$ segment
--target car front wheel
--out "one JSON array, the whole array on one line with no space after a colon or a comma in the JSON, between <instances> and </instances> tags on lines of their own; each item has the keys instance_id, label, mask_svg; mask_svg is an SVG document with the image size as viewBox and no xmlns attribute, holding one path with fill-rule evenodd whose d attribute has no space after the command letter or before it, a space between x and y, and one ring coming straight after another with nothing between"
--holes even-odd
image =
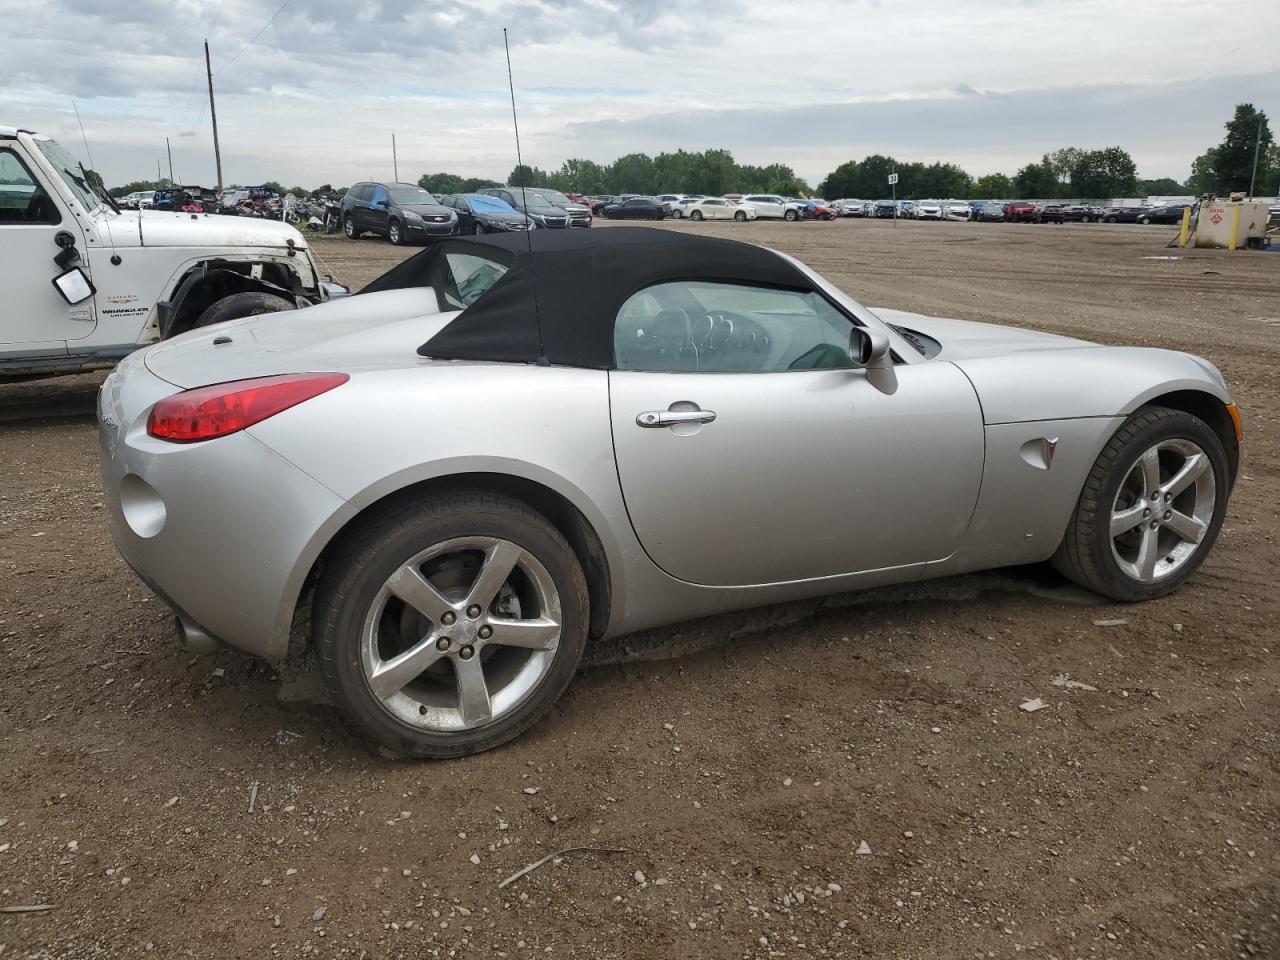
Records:
<instances>
[{"instance_id":1,"label":"car front wheel","mask_svg":"<svg viewBox=\"0 0 1280 960\"><path fill-rule=\"evenodd\" d=\"M343 218L343 232L348 239L355 240L358 236L354 220L349 214Z\"/></svg>"},{"instance_id":2,"label":"car front wheel","mask_svg":"<svg viewBox=\"0 0 1280 960\"><path fill-rule=\"evenodd\" d=\"M342 544L331 558L317 590L313 616L315 641L326 684L341 713L375 744L407 756L423 758L455 757L491 749L517 736L538 720L563 693L578 666L586 641L589 605L585 577L571 547L547 520L518 501L484 493L454 493L420 499L385 513Z\"/></svg>"},{"instance_id":3,"label":"car front wheel","mask_svg":"<svg viewBox=\"0 0 1280 960\"><path fill-rule=\"evenodd\" d=\"M403 242L403 237L402 228L399 222L395 220L391 220L388 227L388 238L391 244L400 246Z\"/></svg>"},{"instance_id":4,"label":"car front wheel","mask_svg":"<svg viewBox=\"0 0 1280 960\"><path fill-rule=\"evenodd\" d=\"M699 210L695 210L690 213L690 218L695 221L702 221L704 217L703 213Z\"/></svg>"},{"instance_id":5,"label":"car front wheel","mask_svg":"<svg viewBox=\"0 0 1280 960\"><path fill-rule=\"evenodd\" d=\"M745 222L747 219L747 214L743 211L736 211L734 215L734 220L740 222Z\"/></svg>"},{"instance_id":6,"label":"car front wheel","mask_svg":"<svg viewBox=\"0 0 1280 960\"><path fill-rule=\"evenodd\" d=\"M784 214L784 220L790 222L795 222L798 218L798 213L794 210L787 210Z\"/></svg>"},{"instance_id":7,"label":"car front wheel","mask_svg":"<svg viewBox=\"0 0 1280 960\"><path fill-rule=\"evenodd\" d=\"M1217 433L1199 418L1185 412L1154 406L1140 409L1120 427L1099 456L1089 474L1054 561L1059 570L1071 580L1114 600L1128 602L1152 599L1172 592L1199 567L1215 542L1223 520L1231 480L1225 449Z\"/></svg>"}]
</instances>

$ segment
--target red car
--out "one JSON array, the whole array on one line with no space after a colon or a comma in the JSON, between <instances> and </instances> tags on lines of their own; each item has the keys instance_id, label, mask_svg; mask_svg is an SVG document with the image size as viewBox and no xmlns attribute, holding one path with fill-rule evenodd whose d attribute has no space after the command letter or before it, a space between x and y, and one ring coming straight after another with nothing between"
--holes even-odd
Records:
<instances>
[{"instance_id":1,"label":"red car","mask_svg":"<svg viewBox=\"0 0 1280 960\"><path fill-rule=\"evenodd\" d=\"M1005 222L1035 222L1037 211L1035 204L1029 201L1014 201L1003 205L1004 216Z\"/></svg>"}]
</instances>

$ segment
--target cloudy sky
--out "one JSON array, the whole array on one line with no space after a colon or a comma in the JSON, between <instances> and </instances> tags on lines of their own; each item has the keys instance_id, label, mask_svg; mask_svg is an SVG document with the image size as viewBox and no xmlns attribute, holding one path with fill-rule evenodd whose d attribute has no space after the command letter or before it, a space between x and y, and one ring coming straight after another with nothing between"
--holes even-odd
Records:
<instances>
[{"instance_id":1,"label":"cloudy sky","mask_svg":"<svg viewBox=\"0 0 1280 960\"><path fill-rule=\"evenodd\" d=\"M510 30L525 161L552 169L568 156L607 161L627 152L727 147L743 162L785 162L815 182L841 162L879 151L907 160L958 162L972 173L1007 172L1056 147L1122 145L1134 155L1141 176L1186 178L1193 157L1218 139L1235 103L1249 100L1280 122L1280 64L1273 52L1280 28L1278 0L346 0L243 0L0 0L7 38L0 61L0 122L46 131L83 153L71 102L77 101L97 166L110 184L152 176L169 136L180 181L215 182L201 40L211 43L225 181L344 185L359 179L392 177L391 132L396 132L401 180L438 170L502 179L515 163L501 28Z\"/></svg>"}]
</instances>

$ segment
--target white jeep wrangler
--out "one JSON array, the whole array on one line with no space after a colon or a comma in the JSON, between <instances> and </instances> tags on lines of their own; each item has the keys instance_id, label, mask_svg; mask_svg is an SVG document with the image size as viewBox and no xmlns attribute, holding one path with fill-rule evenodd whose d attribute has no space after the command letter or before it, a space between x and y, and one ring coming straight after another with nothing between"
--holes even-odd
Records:
<instances>
[{"instance_id":1,"label":"white jeep wrangler","mask_svg":"<svg viewBox=\"0 0 1280 960\"><path fill-rule=\"evenodd\" d=\"M271 221L215 215L120 209L109 196L96 172L88 171L54 140L32 132L0 125L0 348L0 379L75 372L112 364L140 346L219 321L306 306L348 291L321 277L304 237L291 226Z\"/></svg>"}]
</instances>

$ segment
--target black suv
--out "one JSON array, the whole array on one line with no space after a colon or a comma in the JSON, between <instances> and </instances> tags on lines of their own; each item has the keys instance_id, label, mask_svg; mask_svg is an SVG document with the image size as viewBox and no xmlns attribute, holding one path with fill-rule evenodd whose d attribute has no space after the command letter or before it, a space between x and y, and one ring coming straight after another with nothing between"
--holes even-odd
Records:
<instances>
[{"instance_id":1,"label":"black suv","mask_svg":"<svg viewBox=\"0 0 1280 960\"><path fill-rule=\"evenodd\" d=\"M361 182L351 187L343 198L341 215L344 233L350 239L356 239L368 231L385 236L395 245L411 241L421 242L452 235L457 227L457 213L438 202L432 194L415 184Z\"/></svg>"}]
</instances>

